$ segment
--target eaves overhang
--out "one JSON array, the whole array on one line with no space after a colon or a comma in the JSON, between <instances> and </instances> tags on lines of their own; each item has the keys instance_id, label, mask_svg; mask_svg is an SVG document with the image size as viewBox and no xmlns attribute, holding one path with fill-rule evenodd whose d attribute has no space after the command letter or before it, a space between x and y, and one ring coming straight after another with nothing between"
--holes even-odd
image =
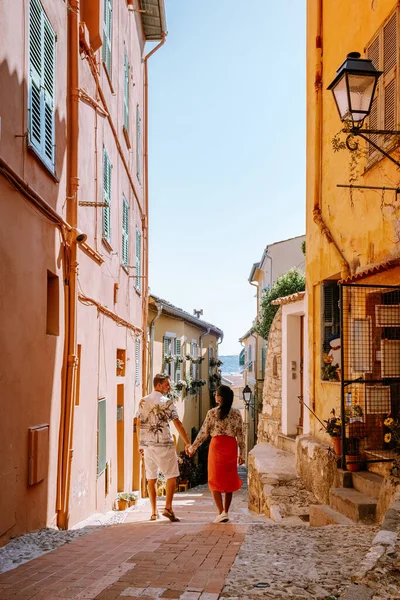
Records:
<instances>
[{"instance_id":1,"label":"eaves overhang","mask_svg":"<svg viewBox=\"0 0 400 600\"><path fill-rule=\"evenodd\" d=\"M161 41L167 33L166 24L165 5L164 0L140 0L141 20L146 41Z\"/></svg>"},{"instance_id":2,"label":"eaves overhang","mask_svg":"<svg viewBox=\"0 0 400 600\"><path fill-rule=\"evenodd\" d=\"M223 339L223 331L214 325L200 319L178 307L173 305L167 301L152 294L150 294L149 303L154 302L154 304L161 305L163 313L175 318L183 320L205 331L210 330L210 334L211 334Z\"/></svg>"}]
</instances>

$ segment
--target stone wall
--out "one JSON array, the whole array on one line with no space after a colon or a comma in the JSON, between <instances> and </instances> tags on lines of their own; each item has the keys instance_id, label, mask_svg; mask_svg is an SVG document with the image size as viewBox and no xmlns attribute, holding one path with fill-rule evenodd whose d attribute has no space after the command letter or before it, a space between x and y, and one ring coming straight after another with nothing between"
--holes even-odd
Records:
<instances>
[{"instance_id":1,"label":"stone wall","mask_svg":"<svg viewBox=\"0 0 400 600\"><path fill-rule=\"evenodd\" d=\"M297 472L303 480L308 490L313 493L320 503L325 504L329 504L329 489L336 486L338 472L336 462L336 458L329 446L321 443L313 437L309 435L304 435L296 437L296 464Z\"/></svg>"},{"instance_id":2,"label":"stone wall","mask_svg":"<svg viewBox=\"0 0 400 600\"><path fill-rule=\"evenodd\" d=\"M259 417L258 434L258 442L268 442L276 446L278 434L281 430L282 396L282 308L280 307L274 319L269 333L265 369L262 412Z\"/></svg>"}]
</instances>

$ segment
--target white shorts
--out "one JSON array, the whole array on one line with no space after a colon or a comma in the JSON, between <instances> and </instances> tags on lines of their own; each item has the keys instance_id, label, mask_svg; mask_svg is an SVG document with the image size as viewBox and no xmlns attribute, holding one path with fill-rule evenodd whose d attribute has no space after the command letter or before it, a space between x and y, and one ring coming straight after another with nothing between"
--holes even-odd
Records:
<instances>
[{"instance_id":1,"label":"white shorts","mask_svg":"<svg viewBox=\"0 0 400 600\"><path fill-rule=\"evenodd\" d=\"M161 471L164 475L166 479L174 478L179 476L179 469L176 451L174 446L168 447L150 446L144 448L144 457L146 477L148 479L157 479L158 475L158 471Z\"/></svg>"}]
</instances>

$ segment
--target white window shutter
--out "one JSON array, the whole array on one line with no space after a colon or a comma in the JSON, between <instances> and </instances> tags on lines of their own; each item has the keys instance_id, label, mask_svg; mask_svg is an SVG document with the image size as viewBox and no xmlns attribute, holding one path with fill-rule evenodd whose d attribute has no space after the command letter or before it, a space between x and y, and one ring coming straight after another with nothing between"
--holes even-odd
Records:
<instances>
[{"instance_id":1,"label":"white window shutter","mask_svg":"<svg viewBox=\"0 0 400 600\"><path fill-rule=\"evenodd\" d=\"M140 385L140 355L141 343L140 339L136 339L135 344L135 385L138 386Z\"/></svg>"},{"instance_id":2,"label":"white window shutter","mask_svg":"<svg viewBox=\"0 0 400 600\"><path fill-rule=\"evenodd\" d=\"M126 49L125 47L124 56L124 126L127 132L129 132L129 68L130 70Z\"/></svg>"},{"instance_id":3,"label":"white window shutter","mask_svg":"<svg viewBox=\"0 0 400 600\"><path fill-rule=\"evenodd\" d=\"M178 362L176 363L175 374L175 380L176 382L182 379L182 363ZM176 338L175 343L175 354L178 358L182 356L182 349L181 340Z\"/></svg>"},{"instance_id":4,"label":"white window shutter","mask_svg":"<svg viewBox=\"0 0 400 600\"><path fill-rule=\"evenodd\" d=\"M104 0L104 10L103 33L103 37L102 58L107 70L108 74L111 79L112 71L112 7L112 0Z\"/></svg>"},{"instance_id":5,"label":"white window shutter","mask_svg":"<svg viewBox=\"0 0 400 600\"><path fill-rule=\"evenodd\" d=\"M30 0L29 9L29 32L28 43L29 47L28 104L29 117L28 122L28 143L35 150L46 165L54 172L55 156L55 71L56 47L56 36L38 0Z\"/></svg>"},{"instance_id":6,"label":"white window shutter","mask_svg":"<svg viewBox=\"0 0 400 600\"><path fill-rule=\"evenodd\" d=\"M122 264L126 267L129 263L129 205L125 197L123 197L122 225Z\"/></svg>"},{"instance_id":7,"label":"white window shutter","mask_svg":"<svg viewBox=\"0 0 400 600\"><path fill-rule=\"evenodd\" d=\"M139 105L137 105L136 112L136 157L137 177L139 182L141 182L141 117Z\"/></svg>"},{"instance_id":8,"label":"white window shutter","mask_svg":"<svg viewBox=\"0 0 400 600\"><path fill-rule=\"evenodd\" d=\"M103 202L107 204L107 206L103 207L103 230L102 234L104 239L111 244L111 163L106 150L104 147L103 152Z\"/></svg>"},{"instance_id":9,"label":"white window shutter","mask_svg":"<svg viewBox=\"0 0 400 600\"><path fill-rule=\"evenodd\" d=\"M136 289L141 292L141 233L137 228L136 231Z\"/></svg>"}]
</instances>

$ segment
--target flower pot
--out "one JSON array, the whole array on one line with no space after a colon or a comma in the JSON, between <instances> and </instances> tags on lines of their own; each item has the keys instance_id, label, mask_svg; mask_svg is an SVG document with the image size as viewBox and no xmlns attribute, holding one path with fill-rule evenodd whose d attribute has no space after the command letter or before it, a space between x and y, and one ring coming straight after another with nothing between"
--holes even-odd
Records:
<instances>
[{"instance_id":1,"label":"flower pot","mask_svg":"<svg viewBox=\"0 0 400 600\"><path fill-rule=\"evenodd\" d=\"M117 502L118 510L121 511L126 510L127 506L128 506L128 502L125 500L118 500Z\"/></svg>"},{"instance_id":2,"label":"flower pot","mask_svg":"<svg viewBox=\"0 0 400 600\"><path fill-rule=\"evenodd\" d=\"M332 436L331 438L334 451L337 456L341 456L342 452L342 450L341 437L337 436Z\"/></svg>"},{"instance_id":3,"label":"flower pot","mask_svg":"<svg viewBox=\"0 0 400 600\"><path fill-rule=\"evenodd\" d=\"M361 463L359 462L353 462L356 461L360 461L360 455L346 455L346 467L347 471L354 472L359 471L361 468ZM352 464L347 464L349 463L354 463Z\"/></svg>"},{"instance_id":4,"label":"flower pot","mask_svg":"<svg viewBox=\"0 0 400 600\"><path fill-rule=\"evenodd\" d=\"M132 500L129 500L129 507L134 506L136 503L136 499Z\"/></svg>"}]
</instances>

